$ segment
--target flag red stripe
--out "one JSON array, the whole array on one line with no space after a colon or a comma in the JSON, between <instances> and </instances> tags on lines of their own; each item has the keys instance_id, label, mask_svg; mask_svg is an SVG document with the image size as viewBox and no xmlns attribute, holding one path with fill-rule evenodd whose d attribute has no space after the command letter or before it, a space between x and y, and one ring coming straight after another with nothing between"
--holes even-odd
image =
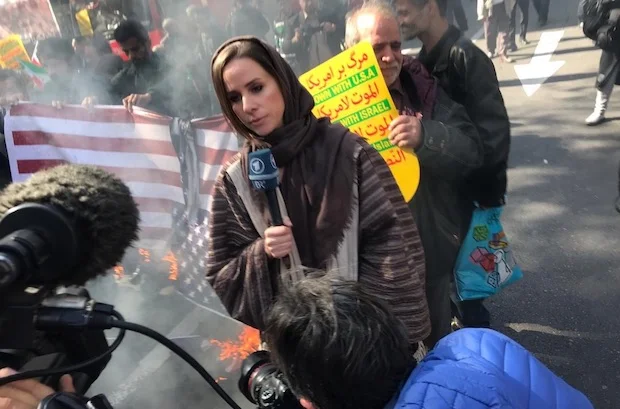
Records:
<instances>
[{"instance_id":1,"label":"flag red stripe","mask_svg":"<svg viewBox=\"0 0 620 409\"><path fill-rule=\"evenodd\" d=\"M105 138L44 132L45 131L13 131L14 144L17 146L40 145L48 145L60 148L90 150L95 151L116 152L139 153L162 155L176 157L176 153L170 141L164 141L145 139L123 138Z\"/></svg>"},{"instance_id":2,"label":"flag red stripe","mask_svg":"<svg viewBox=\"0 0 620 409\"><path fill-rule=\"evenodd\" d=\"M37 171L49 168L62 164L69 163L65 160L53 159L34 159L30 160L18 160L17 162L18 174L28 174L37 172Z\"/></svg>"},{"instance_id":3,"label":"flag red stripe","mask_svg":"<svg viewBox=\"0 0 620 409\"><path fill-rule=\"evenodd\" d=\"M64 106L61 110L50 105L34 104L19 104L12 107L10 111L11 116L18 116L41 117L52 119L75 120L80 121L110 123L138 123L162 125L168 126L172 119L143 109L136 108L133 114L124 109L106 108L98 108L94 110L79 106Z\"/></svg>"}]
</instances>

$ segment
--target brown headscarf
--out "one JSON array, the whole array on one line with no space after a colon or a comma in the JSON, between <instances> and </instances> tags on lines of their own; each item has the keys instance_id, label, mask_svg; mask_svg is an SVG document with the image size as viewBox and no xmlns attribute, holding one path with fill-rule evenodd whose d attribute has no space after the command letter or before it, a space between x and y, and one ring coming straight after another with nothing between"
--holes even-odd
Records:
<instances>
[{"instance_id":1,"label":"brown headscarf","mask_svg":"<svg viewBox=\"0 0 620 409\"><path fill-rule=\"evenodd\" d=\"M317 119L312 112L314 101L310 93L301 85L292 69L274 48L255 37L238 37L228 41L221 46L213 57L213 63L222 51L231 44L240 41L253 42L263 48L272 66L265 71L274 71L285 101L284 125L263 138L250 132L248 128L235 130L247 136L241 155L241 164L247 178L247 159L249 152L270 146L277 165L282 171L280 186L293 226L293 234L304 266L314 268L325 268L330 256L336 253L352 213L352 190L356 168L354 152L360 138L340 125L331 124L327 118ZM220 100L221 104L230 103Z\"/></svg>"}]
</instances>

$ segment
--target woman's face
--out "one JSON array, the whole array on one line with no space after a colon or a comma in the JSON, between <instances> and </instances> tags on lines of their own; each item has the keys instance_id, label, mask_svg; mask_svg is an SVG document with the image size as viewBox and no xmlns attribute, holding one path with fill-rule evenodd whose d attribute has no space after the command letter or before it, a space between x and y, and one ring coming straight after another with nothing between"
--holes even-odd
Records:
<instances>
[{"instance_id":1,"label":"woman's face","mask_svg":"<svg viewBox=\"0 0 620 409\"><path fill-rule=\"evenodd\" d=\"M264 70L261 65L249 58L244 57L234 59L227 64L223 71L223 79L233 111L242 122L251 130L259 136L265 136L283 125L283 119L285 107L284 99L278 84L275 79Z\"/></svg>"}]
</instances>

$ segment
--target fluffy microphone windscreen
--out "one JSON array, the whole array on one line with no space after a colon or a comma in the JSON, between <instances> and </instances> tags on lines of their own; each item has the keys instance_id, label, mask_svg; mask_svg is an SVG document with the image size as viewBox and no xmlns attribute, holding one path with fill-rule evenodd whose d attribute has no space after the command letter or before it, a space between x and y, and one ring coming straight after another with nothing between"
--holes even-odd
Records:
<instances>
[{"instance_id":1,"label":"fluffy microphone windscreen","mask_svg":"<svg viewBox=\"0 0 620 409\"><path fill-rule=\"evenodd\" d=\"M102 169L93 166L69 164L55 167L35 173L26 181L9 185L0 194L0 216L15 206L26 203L36 203L46 205L51 205L60 210L73 222L78 236L79 250L77 263L74 269L61 275L58 285L82 285L89 280L103 274L122 260L126 250L138 237L139 223L139 211L129 189L121 179Z\"/></svg>"}]
</instances>

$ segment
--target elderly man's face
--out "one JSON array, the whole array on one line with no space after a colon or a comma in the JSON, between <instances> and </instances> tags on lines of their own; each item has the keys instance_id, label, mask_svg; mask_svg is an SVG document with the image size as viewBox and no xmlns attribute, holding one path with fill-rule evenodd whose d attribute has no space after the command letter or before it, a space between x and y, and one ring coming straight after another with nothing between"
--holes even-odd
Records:
<instances>
[{"instance_id":1,"label":"elderly man's face","mask_svg":"<svg viewBox=\"0 0 620 409\"><path fill-rule=\"evenodd\" d=\"M360 34L360 41L368 41L373 47L385 80L388 86L392 85L398 78L402 67L403 57L401 53L401 37L398 22L394 19L374 14L362 14L358 16L358 27Z\"/></svg>"}]
</instances>

